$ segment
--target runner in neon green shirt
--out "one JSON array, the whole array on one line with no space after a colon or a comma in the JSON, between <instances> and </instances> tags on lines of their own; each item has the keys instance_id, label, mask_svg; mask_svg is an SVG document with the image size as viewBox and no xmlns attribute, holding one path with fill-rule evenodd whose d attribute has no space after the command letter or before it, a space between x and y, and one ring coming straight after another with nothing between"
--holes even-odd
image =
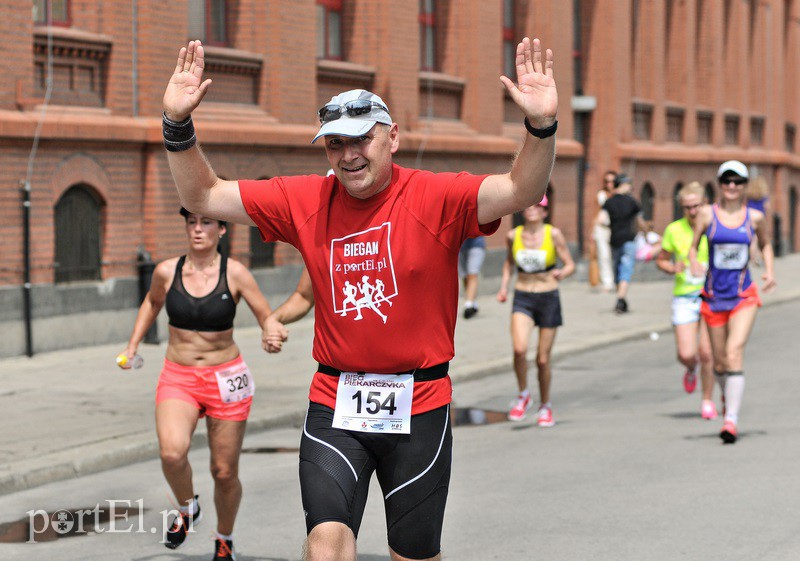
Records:
<instances>
[{"instance_id":1,"label":"runner in neon green shirt","mask_svg":"<svg viewBox=\"0 0 800 561\"><path fill-rule=\"evenodd\" d=\"M688 252L694 236L693 228L688 219L685 215L684 217L668 225L665 230L662 240L662 250L669 253L674 271L674 284L673 295L678 296L691 296L698 295L703 288L706 277L693 277L689 268ZM708 265L708 250L707 239L703 236L698 253L698 261L703 264ZM672 270L661 269L672 274Z\"/></svg>"},{"instance_id":2,"label":"runner in neon green shirt","mask_svg":"<svg viewBox=\"0 0 800 561\"><path fill-rule=\"evenodd\" d=\"M717 412L712 398L714 382L712 356L708 328L700 318L701 293L706 277L692 277L687 256L693 240L693 226L700 210L705 203L703 186L696 182L692 182L681 189L678 194L684 217L668 225L662 239L662 248L655 262L659 269L674 276L672 311L672 321L675 335L678 359L686 368L683 380L684 388L687 393L693 393L696 387L698 366L701 374L702 395L701 417L708 420L716 418ZM708 266L708 251L707 240L703 236L698 253L698 262Z\"/></svg>"}]
</instances>

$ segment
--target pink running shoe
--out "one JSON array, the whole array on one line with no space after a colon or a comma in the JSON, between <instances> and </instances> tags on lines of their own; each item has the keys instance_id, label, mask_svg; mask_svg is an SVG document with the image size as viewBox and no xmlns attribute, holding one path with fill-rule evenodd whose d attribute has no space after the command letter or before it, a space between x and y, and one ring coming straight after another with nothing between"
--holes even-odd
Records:
<instances>
[{"instance_id":1,"label":"pink running shoe","mask_svg":"<svg viewBox=\"0 0 800 561\"><path fill-rule=\"evenodd\" d=\"M714 402L710 400L703 400L701 407L701 417L706 420L711 420L715 419L718 415Z\"/></svg>"},{"instance_id":2,"label":"pink running shoe","mask_svg":"<svg viewBox=\"0 0 800 561\"><path fill-rule=\"evenodd\" d=\"M720 437L725 444L731 444L736 442L737 438L737 429L736 424L731 421L726 420L723 425L722 431L720 433Z\"/></svg>"},{"instance_id":3,"label":"pink running shoe","mask_svg":"<svg viewBox=\"0 0 800 561\"><path fill-rule=\"evenodd\" d=\"M537 423L539 427L551 427L555 425L551 409L547 407L543 407L539 409L537 417Z\"/></svg>"},{"instance_id":4,"label":"pink running shoe","mask_svg":"<svg viewBox=\"0 0 800 561\"><path fill-rule=\"evenodd\" d=\"M508 414L508 419L511 421L521 421L525 419L527 410L531 407L531 397L529 393L524 399L521 395L517 398L516 402Z\"/></svg>"},{"instance_id":5,"label":"pink running shoe","mask_svg":"<svg viewBox=\"0 0 800 561\"><path fill-rule=\"evenodd\" d=\"M691 394L695 391L697 384L697 376L695 371L696 369L686 369L683 379L683 385L686 392Z\"/></svg>"}]
</instances>

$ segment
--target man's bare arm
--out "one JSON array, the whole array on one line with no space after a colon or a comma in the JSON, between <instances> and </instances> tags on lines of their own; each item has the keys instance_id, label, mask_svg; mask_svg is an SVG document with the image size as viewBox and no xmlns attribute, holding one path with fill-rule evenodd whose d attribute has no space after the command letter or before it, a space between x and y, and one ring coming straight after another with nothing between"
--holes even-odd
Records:
<instances>
[{"instance_id":1,"label":"man's bare arm","mask_svg":"<svg viewBox=\"0 0 800 561\"><path fill-rule=\"evenodd\" d=\"M191 212L216 219L239 223L253 226L254 224L246 212L239 193L238 182L222 180L215 174L210 164L197 144L185 150L167 152L170 167L182 205ZM163 102L164 116L174 123L181 123L188 119L202 100L211 84L211 79L203 81L204 61L203 47L200 41L190 41L187 47L181 48L173 75L165 91Z\"/></svg>"},{"instance_id":2,"label":"man's bare arm","mask_svg":"<svg viewBox=\"0 0 800 561\"><path fill-rule=\"evenodd\" d=\"M480 224L485 224L541 201L549 181L555 158L555 134L542 139L526 133L526 138L512 165L511 171L507 174L493 175L486 178L481 185L478 197L478 220ZM512 82L508 77L502 76L501 80L512 98L522 111L531 127L542 130L555 124L558 104L556 85L553 76L553 52L547 48L543 58L540 41L535 38L532 43L526 36L518 45L516 56L517 83Z\"/></svg>"}]
</instances>

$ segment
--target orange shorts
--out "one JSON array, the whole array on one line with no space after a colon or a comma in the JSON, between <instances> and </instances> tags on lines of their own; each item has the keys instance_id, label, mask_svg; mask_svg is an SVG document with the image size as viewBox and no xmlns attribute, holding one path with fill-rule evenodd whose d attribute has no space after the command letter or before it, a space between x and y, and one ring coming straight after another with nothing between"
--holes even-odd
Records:
<instances>
[{"instance_id":1,"label":"orange shorts","mask_svg":"<svg viewBox=\"0 0 800 561\"><path fill-rule=\"evenodd\" d=\"M248 418L252 401L252 395L239 401L224 402L222 398L220 384L216 373L233 371L246 374L250 378L244 384L250 384L254 392L254 384L243 358L241 356L220 365L202 367L181 365L165 359L163 369L159 378L156 394L156 404L168 399L178 399L188 403L199 409L201 418L206 415L217 419L237 421L244 421ZM236 379L241 386L242 374Z\"/></svg>"},{"instance_id":2,"label":"orange shorts","mask_svg":"<svg viewBox=\"0 0 800 561\"><path fill-rule=\"evenodd\" d=\"M740 301L730 310L713 311L707 301L702 302L700 311L703 318L707 325L712 328L726 325L730 319L730 317L742 309L751 306L756 306L761 307L762 303L755 282L740 294Z\"/></svg>"}]
</instances>

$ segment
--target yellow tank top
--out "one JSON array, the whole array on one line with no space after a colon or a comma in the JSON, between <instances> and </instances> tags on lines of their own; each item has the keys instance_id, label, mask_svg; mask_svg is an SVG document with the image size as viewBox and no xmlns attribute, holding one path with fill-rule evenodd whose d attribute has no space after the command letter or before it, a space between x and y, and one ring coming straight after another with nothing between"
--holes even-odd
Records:
<instances>
[{"instance_id":1,"label":"yellow tank top","mask_svg":"<svg viewBox=\"0 0 800 561\"><path fill-rule=\"evenodd\" d=\"M557 258L554 244L552 238L552 226L545 223L542 243L540 247L535 249L528 248L524 246L522 238L523 225L516 227L512 247L512 254L517 266L518 271L530 274L544 272L552 269L556 266Z\"/></svg>"}]
</instances>

